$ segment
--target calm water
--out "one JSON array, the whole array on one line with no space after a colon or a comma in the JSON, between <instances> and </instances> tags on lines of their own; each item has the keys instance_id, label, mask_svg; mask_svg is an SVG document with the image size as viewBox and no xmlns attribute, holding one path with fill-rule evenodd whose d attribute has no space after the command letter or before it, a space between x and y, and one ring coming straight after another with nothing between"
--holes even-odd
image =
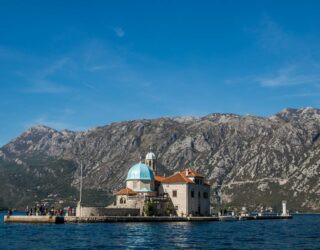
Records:
<instances>
[{"instance_id":1,"label":"calm water","mask_svg":"<svg viewBox=\"0 0 320 250\"><path fill-rule=\"evenodd\" d=\"M320 215L299 215L290 220L249 221L231 222L171 223L130 223L98 224L74 224L52 225L6 224L3 223L3 217L4 213L0 213L0 249L116 249L125 249L129 248L144 249L176 249L183 248L194 249L198 248L211 249L320 249Z\"/></svg>"}]
</instances>

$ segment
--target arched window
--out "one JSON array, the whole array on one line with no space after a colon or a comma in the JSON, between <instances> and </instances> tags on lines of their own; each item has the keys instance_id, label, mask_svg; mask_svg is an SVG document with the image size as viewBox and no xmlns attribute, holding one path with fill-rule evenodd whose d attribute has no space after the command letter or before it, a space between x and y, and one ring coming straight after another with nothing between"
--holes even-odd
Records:
<instances>
[{"instance_id":1,"label":"arched window","mask_svg":"<svg viewBox=\"0 0 320 250\"><path fill-rule=\"evenodd\" d=\"M126 199L123 197L121 197L120 200L120 204L125 204L126 203Z\"/></svg>"}]
</instances>

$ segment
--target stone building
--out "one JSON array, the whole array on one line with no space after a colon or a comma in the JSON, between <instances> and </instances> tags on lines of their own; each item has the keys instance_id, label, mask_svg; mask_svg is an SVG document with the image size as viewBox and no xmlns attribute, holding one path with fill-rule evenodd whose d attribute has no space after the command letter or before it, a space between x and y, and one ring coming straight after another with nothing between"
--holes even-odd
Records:
<instances>
[{"instance_id":1,"label":"stone building","mask_svg":"<svg viewBox=\"0 0 320 250\"><path fill-rule=\"evenodd\" d=\"M171 199L177 214L182 216L187 215L209 215L210 211L210 185L205 182L203 176L190 169L186 169L166 178L161 181L161 188L160 192L166 193Z\"/></svg>"},{"instance_id":2,"label":"stone building","mask_svg":"<svg viewBox=\"0 0 320 250\"><path fill-rule=\"evenodd\" d=\"M210 214L210 185L205 182L204 176L190 169L186 169L175 173L169 177L161 176L157 171L156 155L152 152L149 152L146 156L145 163L140 162L129 169L126 180L126 187L117 192L114 207L123 208L131 208L140 209L141 214L145 213L146 206L151 206L153 215L167 215L172 214L180 216L205 216Z\"/></svg>"}]
</instances>

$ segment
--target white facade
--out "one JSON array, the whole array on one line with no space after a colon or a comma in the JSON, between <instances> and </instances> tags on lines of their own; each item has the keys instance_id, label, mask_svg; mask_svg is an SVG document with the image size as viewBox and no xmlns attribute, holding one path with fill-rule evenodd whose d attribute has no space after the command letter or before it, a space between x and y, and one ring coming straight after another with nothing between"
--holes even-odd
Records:
<instances>
[{"instance_id":1,"label":"white facade","mask_svg":"<svg viewBox=\"0 0 320 250\"><path fill-rule=\"evenodd\" d=\"M190 183L162 183L162 189L164 193L167 193L170 198L175 209L176 209L177 215L182 216L196 215L207 216L210 214L210 186L206 185L201 185Z\"/></svg>"},{"instance_id":2,"label":"white facade","mask_svg":"<svg viewBox=\"0 0 320 250\"><path fill-rule=\"evenodd\" d=\"M143 204L136 198L143 197L150 202L150 197L157 201L157 207L167 207L167 205L163 206L158 202L167 202L171 203L174 212L179 216L206 216L210 215L210 185L205 183L203 176L190 169L187 169L176 173L168 177L158 176L156 170L156 158L154 153L149 152L146 157L144 166L137 164L132 167L129 171L127 179L126 188L118 192L117 195L116 206L120 208L135 208L139 207L143 210ZM133 170L131 169L140 167L145 170L151 171L151 178L147 180L143 180L144 172L138 171L142 179L132 178L129 173ZM148 190L148 192L144 192L144 190Z\"/></svg>"},{"instance_id":3,"label":"white facade","mask_svg":"<svg viewBox=\"0 0 320 250\"><path fill-rule=\"evenodd\" d=\"M168 194L170 198L178 216L187 216L189 211L188 200L188 187L186 184L182 183L172 184L168 184L162 183L163 192Z\"/></svg>"}]
</instances>

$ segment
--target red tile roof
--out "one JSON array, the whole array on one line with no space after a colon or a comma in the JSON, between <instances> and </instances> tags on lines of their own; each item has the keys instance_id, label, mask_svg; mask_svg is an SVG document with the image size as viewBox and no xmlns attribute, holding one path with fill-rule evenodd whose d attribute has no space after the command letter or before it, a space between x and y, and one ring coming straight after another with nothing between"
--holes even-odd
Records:
<instances>
[{"instance_id":1,"label":"red tile roof","mask_svg":"<svg viewBox=\"0 0 320 250\"><path fill-rule=\"evenodd\" d=\"M198 173L191 169L187 169L185 170L179 171L186 176L195 177L199 177L203 178L204 176Z\"/></svg>"},{"instance_id":2,"label":"red tile roof","mask_svg":"<svg viewBox=\"0 0 320 250\"><path fill-rule=\"evenodd\" d=\"M131 189L126 187L127 188L125 188L122 189L115 194L119 195L125 195L132 196L137 195L137 193Z\"/></svg>"},{"instance_id":3,"label":"red tile roof","mask_svg":"<svg viewBox=\"0 0 320 250\"><path fill-rule=\"evenodd\" d=\"M195 177L204 178L204 176L190 169L186 169L176 173L173 175L168 177L161 180L161 182L166 183L195 183L188 177ZM206 183L204 183L207 185L210 185Z\"/></svg>"},{"instance_id":4,"label":"red tile roof","mask_svg":"<svg viewBox=\"0 0 320 250\"><path fill-rule=\"evenodd\" d=\"M163 176L156 175L155 178L156 181L161 182L167 178Z\"/></svg>"},{"instance_id":5,"label":"red tile roof","mask_svg":"<svg viewBox=\"0 0 320 250\"><path fill-rule=\"evenodd\" d=\"M161 182L165 183L194 183L191 180L180 172L178 172L173 175L166 178Z\"/></svg>"}]
</instances>

